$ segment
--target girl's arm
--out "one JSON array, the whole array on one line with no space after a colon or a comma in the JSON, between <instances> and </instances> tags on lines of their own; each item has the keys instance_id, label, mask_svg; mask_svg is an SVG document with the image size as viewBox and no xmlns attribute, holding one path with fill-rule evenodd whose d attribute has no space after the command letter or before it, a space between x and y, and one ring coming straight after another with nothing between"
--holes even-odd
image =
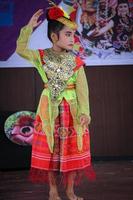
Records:
<instances>
[{"instance_id":1,"label":"girl's arm","mask_svg":"<svg viewBox=\"0 0 133 200\"><path fill-rule=\"evenodd\" d=\"M17 41L16 53L20 55L22 57L32 62L32 61L37 60L37 51L35 50L28 49L28 46L29 40L33 30L32 27L31 27L27 25L28 26L26 26L21 29L19 37Z\"/></svg>"},{"instance_id":2,"label":"girl's arm","mask_svg":"<svg viewBox=\"0 0 133 200\"><path fill-rule=\"evenodd\" d=\"M37 11L32 17L27 25L21 29L20 35L17 41L17 46L16 51L19 55L28 60L32 62L33 61L37 60L37 59L39 55L38 51L34 50L28 49L28 43L30 38L30 34L31 35L34 28L40 25L41 21L38 21L40 16L43 14L43 10L41 9Z\"/></svg>"},{"instance_id":3,"label":"girl's arm","mask_svg":"<svg viewBox=\"0 0 133 200\"><path fill-rule=\"evenodd\" d=\"M87 123L89 124L91 119L90 114L89 98L89 94L88 85L86 77L84 70L83 66L82 68L81 66L80 69L79 69L76 81L76 90L78 105L78 118L81 124L83 120L83 123Z\"/></svg>"}]
</instances>

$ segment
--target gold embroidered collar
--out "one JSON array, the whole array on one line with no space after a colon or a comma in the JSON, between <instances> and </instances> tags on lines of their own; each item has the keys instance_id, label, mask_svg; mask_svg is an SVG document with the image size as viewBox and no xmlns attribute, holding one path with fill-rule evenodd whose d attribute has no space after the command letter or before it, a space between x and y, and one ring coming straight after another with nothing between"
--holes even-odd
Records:
<instances>
[{"instance_id":1,"label":"gold embroidered collar","mask_svg":"<svg viewBox=\"0 0 133 200\"><path fill-rule=\"evenodd\" d=\"M51 96L52 100L55 100L60 93L65 89L67 80L74 74L73 69L75 68L76 64L75 60L75 56L70 52L56 53L54 50L50 49L46 49L44 55L44 60L45 64L43 66L48 78L48 85L51 92Z\"/></svg>"}]
</instances>

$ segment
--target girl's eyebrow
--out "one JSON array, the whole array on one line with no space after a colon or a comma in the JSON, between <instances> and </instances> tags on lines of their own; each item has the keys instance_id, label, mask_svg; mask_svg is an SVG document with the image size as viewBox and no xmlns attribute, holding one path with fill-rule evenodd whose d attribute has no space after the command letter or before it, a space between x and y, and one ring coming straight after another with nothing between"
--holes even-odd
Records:
<instances>
[{"instance_id":1,"label":"girl's eyebrow","mask_svg":"<svg viewBox=\"0 0 133 200\"><path fill-rule=\"evenodd\" d=\"M64 33L73 33L71 31L67 31Z\"/></svg>"},{"instance_id":2,"label":"girl's eyebrow","mask_svg":"<svg viewBox=\"0 0 133 200\"><path fill-rule=\"evenodd\" d=\"M71 31L67 31L65 33L71 34L76 32L74 31L75 32Z\"/></svg>"}]
</instances>

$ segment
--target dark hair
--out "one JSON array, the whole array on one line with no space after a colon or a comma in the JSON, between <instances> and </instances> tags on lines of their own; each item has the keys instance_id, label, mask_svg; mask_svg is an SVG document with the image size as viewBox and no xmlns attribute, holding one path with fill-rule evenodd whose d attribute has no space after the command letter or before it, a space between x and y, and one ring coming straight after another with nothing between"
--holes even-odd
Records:
<instances>
[{"instance_id":1,"label":"dark hair","mask_svg":"<svg viewBox=\"0 0 133 200\"><path fill-rule=\"evenodd\" d=\"M48 11L47 10L46 17L48 21L48 26L47 35L50 41L52 41L51 37L51 33L56 33L58 36L59 38L59 32L63 29L65 25L58 21L49 19L48 15Z\"/></svg>"},{"instance_id":2,"label":"dark hair","mask_svg":"<svg viewBox=\"0 0 133 200\"><path fill-rule=\"evenodd\" d=\"M118 0L118 5L124 3L128 4L128 0Z\"/></svg>"},{"instance_id":3,"label":"dark hair","mask_svg":"<svg viewBox=\"0 0 133 200\"><path fill-rule=\"evenodd\" d=\"M60 22L59 22L55 20L48 20L48 26L47 35L50 41L52 41L51 37L51 33L56 33L58 36L59 38L59 32L63 29L65 25Z\"/></svg>"}]
</instances>

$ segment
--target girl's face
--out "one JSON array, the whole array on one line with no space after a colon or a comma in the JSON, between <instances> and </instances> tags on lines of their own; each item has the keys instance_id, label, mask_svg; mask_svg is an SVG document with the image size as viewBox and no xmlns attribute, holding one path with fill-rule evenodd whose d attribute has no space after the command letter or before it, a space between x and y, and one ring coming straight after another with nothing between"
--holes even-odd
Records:
<instances>
[{"instance_id":1,"label":"girl's face","mask_svg":"<svg viewBox=\"0 0 133 200\"><path fill-rule=\"evenodd\" d=\"M121 3L120 5L119 3L117 10L118 8L118 15L120 16L124 16L129 14L129 8L127 3Z\"/></svg>"},{"instance_id":2,"label":"girl's face","mask_svg":"<svg viewBox=\"0 0 133 200\"><path fill-rule=\"evenodd\" d=\"M54 44L53 43L53 47L55 47L54 49L60 52L66 50L72 50L74 43L74 38L75 30L73 30L66 26L64 26L64 27L59 33L58 41Z\"/></svg>"}]
</instances>

